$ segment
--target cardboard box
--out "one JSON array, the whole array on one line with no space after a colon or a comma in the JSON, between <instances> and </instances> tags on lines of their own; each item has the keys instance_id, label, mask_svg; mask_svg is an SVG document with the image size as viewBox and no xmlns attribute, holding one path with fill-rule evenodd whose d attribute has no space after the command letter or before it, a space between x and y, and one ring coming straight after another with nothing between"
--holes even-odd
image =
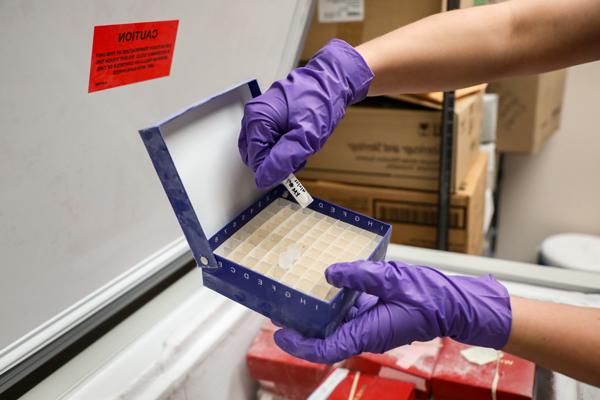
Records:
<instances>
[{"instance_id":1,"label":"cardboard box","mask_svg":"<svg viewBox=\"0 0 600 400\"><path fill-rule=\"evenodd\" d=\"M440 110L443 108L443 98L444 92L426 92L428 93L412 94L397 94L385 95L388 97L406 101L413 104L422 105L433 109ZM485 91L487 87L487 83L484 83L455 90L455 99L459 99L476 93Z\"/></svg>"},{"instance_id":2,"label":"cardboard box","mask_svg":"<svg viewBox=\"0 0 600 400\"><path fill-rule=\"evenodd\" d=\"M315 389L331 370L331 365L313 363L292 356L280 349L273 340L273 333L276 329L271 323L267 322L263 326L247 351L246 358L247 367L251 377L261 382L261 387L271 392L292 399L304 399Z\"/></svg>"},{"instance_id":3,"label":"cardboard box","mask_svg":"<svg viewBox=\"0 0 600 400\"><path fill-rule=\"evenodd\" d=\"M202 101L155 125L140 131L140 135L196 261L202 270L204 286L307 336L325 337L336 329L358 295L358 291L343 289L338 291L327 283L322 273L329 264L344 259L364 259L380 260L385 257L391 229L389 225L316 198L307 208L301 209L282 184L269 191L256 189L252 173L239 157L238 147L239 125L246 102L260 94L258 83L252 79ZM358 246L365 253L349 256L340 253L354 251ZM291 259L285 267L278 261L281 255ZM210 156L197 157L201 151L208 151ZM320 249L314 248L316 244L323 244Z\"/></svg>"},{"instance_id":4,"label":"cardboard box","mask_svg":"<svg viewBox=\"0 0 600 400\"><path fill-rule=\"evenodd\" d=\"M374 101L386 107L356 106L349 107L346 114L322 149L308 160L306 167L298 174L301 178L326 180L397 188L438 191L441 112L403 103L402 107L398 106L399 101L388 99L368 100L370 105ZM482 92L464 97L456 101L453 152L452 191L456 191L466 175L478 152L482 125Z\"/></svg>"},{"instance_id":5,"label":"cardboard box","mask_svg":"<svg viewBox=\"0 0 600 400\"><path fill-rule=\"evenodd\" d=\"M497 133L497 147L499 152L523 153L536 154L547 140L560 126L562 106L566 76L566 69L553 72L522 77L511 78L492 83L488 87L488 92L499 94L499 109Z\"/></svg>"},{"instance_id":6,"label":"cardboard box","mask_svg":"<svg viewBox=\"0 0 600 400\"><path fill-rule=\"evenodd\" d=\"M345 1L334 2L325 0L324 3L338 3L332 6L339 9L324 11L321 7L321 0L312 18L311 24L300 59L308 60L328 41L333 38L338 38L344 40L353 46L357 45L413 22L446 9L446 2L439 0L403 1L391 0L364 0L364 8L359 8L350 13L342 9L348 7ZM461 1L462 8L472 5L472 1Z\"/></svg>"},{"instance_id":7,"label":"cardboard box","mask_svg":"<svg viewBox=\"0 0 600 400\"><path fill-rule=\"evenodd\" d=\"M389 222L393 226L391 242L422 247L435 248L436 244L437 216L437 194L432 192L394 189L371 186L363 186L325 181L312 181L306 180L302 182L309 192L322 198L328 199L344 206ZM480 255L483 250L483 214L487 169L487 158L484 153L480 153L460 188L451 196L451 208L449 242L449 251Z\"/></svg>"},{"instance_id":8,"label":"cardboard box","mask_svg":"<svg viewBox=\"0 0 600 400\"><path fill-rule=\"evenodd\" d=\"M418 399L428 399L431 392L431 380L434 368L441 345L441 339L437 338L428 342L414 342L410 345L406 345L389 351L383 354L364 353L353 357L345 362L344 366L348 369L382 377L387 379L391 379L414 384Z\"/></svg>"},{"instance_id":9,"label":"cardboard box","mask_svg":"<svg viewBox=\"0 0 600 400\"><path fill-rule=\"evenodd\" d=\"M350 399L371 400L415 400L414 386L412 384L356 372L352 372L342 368L334 370L313 393L310 399L346 400Z\"/></svg>"},{"instance_id":10,"label":"cardboard box","mask_svg":"<svg viewBox=\"0 0 600 400\"><path fill-rule=\"evenodd\" d=\"M507 400L530 400L533 396L535 364L502 351L499 361L495 359L482 365L467 360L460 352L473 347L444 338L444 343L434 370L432 385L434 399L457 400L474 400L495 398ZM492 396L492 387L495 374L498 368L498 381L496 389L497 398Z\"/></svg>"}]
</instances>

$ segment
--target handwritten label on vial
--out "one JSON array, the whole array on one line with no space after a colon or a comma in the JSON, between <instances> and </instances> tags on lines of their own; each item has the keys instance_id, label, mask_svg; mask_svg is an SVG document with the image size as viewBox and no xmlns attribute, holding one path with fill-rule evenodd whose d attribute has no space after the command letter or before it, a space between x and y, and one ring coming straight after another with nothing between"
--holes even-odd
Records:
<instances>
[{"instance_id":1,"label":"handwritten label on vial","mask_svg":"<svg viewBox=\"0 0 600 400\"><path fill-rule=\"evenodd\" d=\"M296 201L302 208L305 208L314 201L311 196L298 179L292 172L283 182L283 184Z\"/></svg>"}]
</instances>

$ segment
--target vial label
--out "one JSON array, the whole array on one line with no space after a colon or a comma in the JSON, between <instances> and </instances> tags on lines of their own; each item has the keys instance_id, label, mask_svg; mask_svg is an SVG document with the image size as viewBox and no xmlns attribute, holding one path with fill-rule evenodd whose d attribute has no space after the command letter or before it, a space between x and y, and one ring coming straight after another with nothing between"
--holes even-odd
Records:
<instances>
[{"instance_id":1,"label":"vial label","mask_svg":"<svg viewBox=\"0 0 600 400\"><path fill-rule=\"evenodd\" d=\"M301 207L305 208L313 202L313 198L304 187L296 176L292 173L284 180L283 184L290 193Z\"/></svg>"}]
</instances>

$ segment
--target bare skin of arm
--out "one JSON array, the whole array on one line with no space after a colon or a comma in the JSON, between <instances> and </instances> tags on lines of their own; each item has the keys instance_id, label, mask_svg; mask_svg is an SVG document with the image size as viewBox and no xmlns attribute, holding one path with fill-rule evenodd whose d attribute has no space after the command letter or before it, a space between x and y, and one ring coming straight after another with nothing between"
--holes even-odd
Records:
<instances>
[{"instance_id":1,"label":"bare skin of arm","mask_svg":"<svg viewBox=\"0 0 600 400\"><path fill-rule=\"evenodd\" d=\"M361 45L356 48L376 75L369 89L370 96L398 93L419 93L431 91L450 90L511 76L544 72L600 59L600 2L596 0L514 0L498 4L454 11L435 15L398 29ZM600 310L533 301L520 298L512 298L513 322L510 337L505 350L544 366L600 387Z\"/></svg>"},{"instance_id":2,"label":"bare skin of arm","mask_svg":"<svg viewBox=\"0 0 600 400\"><path fill-rule=\"evenodd\" d=\"M600 387L600 309L569 306L560 304L549 303L513 297L511 303L513 314L513 321L509 340L504 350L579 380Z\"/></svg>"},{"instance_id":3,"label":"bare skin of arm","mask_svg":"<svg viewBox=\"0 0 600 400\"><path fill-rule=\"evenodd\" d=\"M470 8L434 15L403 27L358 46L356 50L361 54L374 73L375 77L368 92L370 96L398 93L417 93L455 89L510 76L543 72L600 59L600 3L596 0L514 0L498 4Z\"/></svg>"}]
</instances>

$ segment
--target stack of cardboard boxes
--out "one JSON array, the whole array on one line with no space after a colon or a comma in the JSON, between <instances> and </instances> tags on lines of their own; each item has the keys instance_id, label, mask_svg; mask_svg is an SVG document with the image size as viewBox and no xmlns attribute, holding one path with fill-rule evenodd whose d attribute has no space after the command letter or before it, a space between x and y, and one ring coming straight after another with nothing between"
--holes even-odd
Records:
<instances>
[{"instance_id":1,"label":"stack of cardboard boxes","mask_svg":"<svg viewBox=\"0 0 600 400\"><path fill-rule=\"evenodd\" d=\"M394 99L367 99L367 101L349 108L346 115L321 151L311 158L300 175L309 192L317 196L393 224L392 242L430 248L436 247L440 130L441 114L439 110L400 102ZM482 119L482 92L478 91L457 99L455 107L455 121L449 242L449 250L472 254L481 254L483 249L483 203L485 188L487 157L479 152Z\"/></svg>"},{"instance_id":2,"label":"stack of cardboard boxes","mask_svg":"<svg viewBox=\"0 0 600 400\"><path fill-rule=\"evenodd\" d=\"M393 224L392 242L432 248L436 246L438 167L441 123L441 94L370 98L350 108L323 149L311 158L303 171L299 174L308 190L315 195ZM485 188L486 157L479 154L482 114L482 86L458 92L455 110L455 126L449 247L453 251L475 254L481 254L483 247L483 199ZM440 11L446 6L444 1L400 2L391 0L367 1L361 2L338 2L320 1L315 12L302 56L306 60L331 38L337 37L356 45L404 25ZM471 5L461 1L463 7Z\"/></svg>"},{"instance_id":3,"label":"stack of cardboard boxes","mask_svg":"<svg viewBox=\"0 0 600 400\"><path fill-rule=\"evenodd\" d=\"M312 157L299 175L309 190L315 195L393 224L392 242L431 248L436 247L438 170L441 117L441 92L422 95L410 95L370 98L350 108L323 149ZM452 172L452 192L450 216L449 250L472 254L483 254L484 232L490 226L494 210L492 198L496 176L496 151L535 153L559 125L565 77L564 71L494 82L487 91L499 94L497 143L482 135L482 123L484 118L483 93L485 85L457 91ZM306 60L330 39L336 37L356 45L404 25L445 9L445 1L400 2L392 0L336 1L320 0L301 57ZM461 1L461 7L482 3ZM485 145L479 150L480 138Z\"/></svg>"}]
</instances>

